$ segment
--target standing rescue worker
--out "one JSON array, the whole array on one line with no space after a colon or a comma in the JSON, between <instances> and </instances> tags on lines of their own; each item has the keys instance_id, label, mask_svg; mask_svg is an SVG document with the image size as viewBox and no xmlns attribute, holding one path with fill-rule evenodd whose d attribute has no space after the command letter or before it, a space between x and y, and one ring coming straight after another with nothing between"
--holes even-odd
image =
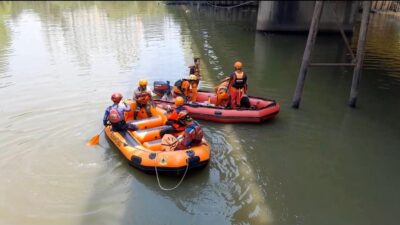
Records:
<instances>
[{"instance_id":1,"label":"standing rescue worker","mask_svg":"<svg viewBox=\"0 0 400 225\"><path fill-rule=\"evenodd\" d=\"M175 104L174 108L172 112L168 117L168 121L165 124L169 126L160 131L160 137L164 136L164 134L170 134L180 132L184 130L185 130L186 125L184 121L179 117L179 113L184 110L184 103L185 103L184 99L180 96L178 96L175 100Z\"/></svg>"},{"instance_id":2,"label":"standing rescue worker","mask_svg":"<svg viewBox=\"0 0 400 225\"><path fill-rule=\"evenodd\" d=\"M190 74L196 75L198 82L200 79L200 58L196 57L194 59L194 65L188 67L190 68L189 72L189 75L192 75Z\"/></svg>"},{"instance_id":3,"label":"standing rescue worker","mask_svg":"<svg viewBox=\"0 0 400 225\"><path fill-rule=\"evenodd\" d=\"M243 67L241 62L237 61L234 65L235 70L230 76L229 92L230 96L230 107L234 109L235 108L239 106L240 108L240 102L242 97L246 94L247 90L247 78L246 74L242 71L242 67Z\"/></svg>"},{"instance_id":4,"label":"standing rescue worker","mask_svg":"<svg viewBox=\"0 0 400 225\"><path fill-rule=\"evenodd\" d=\"M113 100L113 105L110 106L106 108L105 113L103 119L103 126L107 126L109 121L111 124L113 132L114 131L126 131L127 129L136 130L137 130L137 126L130 124L126 124L125 118L124 116L124 112L127 112L131 110L130 106L124 102L123 101L123 106L119 104L123 96L119 93L113 93L111 97L112 102Z\"/></svg>"},{"instance_id":5,"label":"standing rescue worker","mask_svg":"<svg viewBox=\"0 0 400 225\"><path fill-rule=\"evenodd\" d=\"M183 135L178 136L177 141L178 141L177 146L174 150L180 150L189 148L195 146L200 145L202 141L204 135L202 129L199 124L195 121L189 116L187 111L184 110L179 113L179 118L184 121L186 127L184 132Z\"/></svg>"},{"instance_id":6,"label":"standing rescue worker","mask_svg":"<svg viewBox=\"0 0 400 225\"><path fill-rule=\"evenodd\" d=\"M147 84L148 84L147 80L141 79L140 81L139 79L139 84L138 88L134 91L133 100L137 101L136 102L136 107L134 113L134 119L138 119L137 118L139 111L143 108L145 108L147 116L147 117L151 117L152 116L151 109L151 101L152 96L151 91L147 89Z\"/></svg>"}]
</instances>

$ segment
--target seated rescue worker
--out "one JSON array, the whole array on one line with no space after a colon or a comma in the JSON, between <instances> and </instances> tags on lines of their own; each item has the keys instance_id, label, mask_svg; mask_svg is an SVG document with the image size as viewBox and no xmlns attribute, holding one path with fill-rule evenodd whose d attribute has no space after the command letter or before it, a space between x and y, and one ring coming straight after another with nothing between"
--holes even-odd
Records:
<instances>
[{"instance_id":1,"label":"seated rescue worker","mask_svg":"<svg viewBox=\"0 0 400 225\"><path fill-rule=\"evenodd\" d=\"M227 107L230 101L228 89L229 85L229 81L230 79L231 78L227 77L215 88L217 98L216 102L216 106L220 106Z\"/></svg>"},{"instance_id":2,"label":"seated rescue worker","mask_svg":"<svg viewBox=\"0 0 400 225\"><path fill-rule=\"evenodd\" d=\"M179 118L183 118L182 119L185 123L186 128L185 129L184 133L182 135L178 136L177 141L178 141L177 146L174 150L180 150L189 148L195 146L200 145L202 141L204 135L202 129L199 124L195 121L189 116L187 111L184 110L179 113Z\"/></svg>"},{"instance_id":3,"label":"seated rescue worker","mask_svg":"<svg viewBox=\"0 0 400 225\"><path fill-rule=\"evenodd\" d=\"M247 90L247 76L242 70L242 63L238 61L234 64L235 71L230 75L229 93L230 95L230 107L234 109L235 108L239 106L240 107L241 98L246 94Z\"/></svg>"},{"instance_id":4,"label":"seated rescue worker","mask_svg":"<svg viewBox=\"0 0 400 225\"><path fill-rule=\"evenodd\" d=\"M108 120L111 124L113 132L114 131L125 131L128 129L133 130L137 130L136 126L132 124L126 124L125 118L124 116L124 112L127 112L131 110L129 105L124 102L123 101L123 106L119 104L122 98L122 94L118 93L113 93L111 97L111 99L114 103L110 106L106 108L105 113L103 119L103 125L106 126L108 125Z\"/></svg>"},{"instance_id":5,"label":"seated rescue worker","mask_svg":"<svg viewBox=\"0 0 400 225\"><path fill-rule=\"evenodd\" d=\"M142 108L145 108L147 116L147 117L151 117L152 116L151 109L151 101L152 95L150 90L146 88L148 83L147 80L142 79L139 81L139 85L138 88L134 91L133 100L137 101L136 102L136 107L134 111L134 119L137 119L139 112Z\"/></svg>"},{"instance_id":6,"label":"seated rescue worker","mask_svg":"<svg viewBox=\"0 0 400 225\"><path fill-rule=\"evenodd\" d=\"M170 134L180 132L184 130L186 126L185 122L179 116L181 111L184 110L184 100L182 97L178 96L175 100L175 105L173 110L168 117L168 122L167 120L166 125L170 125L160 131L160 137L164 136L164 134Z\"/></svg>"}]
</instances>

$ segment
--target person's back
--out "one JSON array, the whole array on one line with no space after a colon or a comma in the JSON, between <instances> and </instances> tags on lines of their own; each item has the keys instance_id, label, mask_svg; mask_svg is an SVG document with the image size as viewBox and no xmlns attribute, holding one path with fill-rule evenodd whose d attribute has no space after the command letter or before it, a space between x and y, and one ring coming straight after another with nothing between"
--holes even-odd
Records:
<instances>
[{"instance_id":1,"label":"person's back","mask_svg":"<svg viewBox=\"0 0 400 225\"><path fill-rule=\"evenodd\" d=\"M227 107L227 106L229 102L229 92L228 94L229 81L230 77L226 78L215 88L216 96L217 94L216 106L220 106Z\"/></svg>"},{"instance_id":2,"label":"person's back","mask_svg":"<svg viewBox=\"0 0 400 225\"><path fill-rule=\"evenodd\" d=\"M242 63L237 61L234 65L235 70L230 76L229 92L230 96L230 107L235 108L240 105L241 98L246 94L247 90L247 76L242 70Z\"/></svg>"},{"instance_id":3,"label":"person's back","mask_svg":"<svg viewBox=\"0 0 400 225\"><path fill-rule=\"evenodd\" d=\"M190 82L186 79L183 79L176 81L173 88L173 94L176 96L180 96L185 98L186 99L188 98L190 89Z\"/></svg>"},{"instance_id":4,"label":"person's back","mask_svg":"<svg viewBox=\"0 0 400 225\"><path fill-rule=\"evenodd\" d=\"M114 132L115 131L125 131L126 129L130 129L134 130L138 128L133 126L127 125L125 119L124 112L127 112L131 110L130 106L124 102L122 106L119 104L123 96L119 93L114 93L110 99L114 102L113 105L107 107L103 118L103 126L107 126L109 121L111 125Z\"/></svg>"},{"instance_id":5,"label":"person's back","mask_svg":"<svg viewBox=\"0 0 400 225\"><path fill-rule=\"evenodd\" d=\"M179 143L178 141L177 150L189 148L200 144L204 136L203 131L199 124L195 121L191 121L187 124L186 128L182 137L178 137Z\"/></svg>"}]
</instances>

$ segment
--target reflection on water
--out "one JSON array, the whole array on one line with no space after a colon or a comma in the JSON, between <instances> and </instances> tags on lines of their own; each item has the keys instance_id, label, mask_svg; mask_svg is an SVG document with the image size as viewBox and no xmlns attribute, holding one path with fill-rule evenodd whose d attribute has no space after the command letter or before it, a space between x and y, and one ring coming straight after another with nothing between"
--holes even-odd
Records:
<instances>
[{"instance_id":1,"label":"reflection on water","mask_svg":"<svg viewBox=\"0 0 400 225\"><path fill-rule=\"evenodd\" d=\"M368 38L366 66L361 83L359 108L354 110L346 108L352 72L347 68L314 68L309 71L301 110L290 110L290 104L306 39L303 35L262 34L254 32L256 13L251 9L226 11L205 7L166 6L157 2L0 2L0 113L0 134L0 224L254 224L362 224L397 224L396 212L400 209L398 169L400 124L397 118L400 112L399 95L399 21L391 18L377 15L372 16ZM139 79L144 77L151 82L160 79L175 80L186 74L193 56L201 56L204 79L200 84L203 89L212 89L217 81L231 72L233 61L242 60L249 75L250 94L275 99L281 104L282 110L276 119L260 125L239 125L217 124L200 121L213 148L211 161L208 167L187 177L178 190L171 192L160 191L154 176L144 174L128 166L122 154L103 136L99 147L88 148L84 145L88 138L101 130L101 118L112 92L119 91L129 98ZM318 36L313 57L314 62L336 62L349 60L340 36ZM173 186L180 179L162 177L162 185ZM356 45L355 34L351 45Z\"/></svg>"}]
</instances>

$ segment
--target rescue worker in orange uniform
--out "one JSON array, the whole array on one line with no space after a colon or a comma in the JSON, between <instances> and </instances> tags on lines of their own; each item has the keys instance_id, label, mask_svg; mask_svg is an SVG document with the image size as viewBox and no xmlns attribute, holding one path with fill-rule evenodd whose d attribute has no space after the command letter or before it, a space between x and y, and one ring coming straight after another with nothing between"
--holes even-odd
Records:
<instances>
[{"instance_id":1,"label":"rescue worker in orange uniform","mask_svg":"<svg viewBox=\"0 0 400 225\"><path fill-rule=\"evenodd\" d=\"M147 116L147 117L151 117L152 116L151 109L151 105L152 95L150 90L146 88L148 83L147 80L142 79L139 81L139 85L138 88L134 91L133 100L137 101L136 102L136 107L134 111L134 119L137 119L138 114L141 109L144 108L145 108Z\"/></svg>"},{"instance_id":2,"label":"rescue worker in orange uniform","mask_svg":"<svg viewBox=\"0 0 400 225\"><path fill-rule=\"evenodd\" d=\"M228 90L230 81L229 83L230 78L228 77L227 76L215 89L217 98L216 102L216 106L223 106L224 108L227 107L230 102L229 90Z\"/></svg>"},{"instance_id":3,"label":"rescue worker in orange uniform","mask_svg":"<svg viewBox=\"0 0 400 225\"><path fill-rule=\"evenodd\" d=\"M186 78L176 81L173 88L172 93L173 91L174 96L179 96L183 97L186 101L192 101L197 99L197 85L195 82L197 81L197 77L195 75L191 75L187 78Z\"/></svg>"},{"instance_id":4,"label":"rescue worker in orange uniform","mask_svg":"<svg viewBox=\"0 0 400 225\"><path fill-rule=\"evenodd\" d=\"M178 140L177 146L175 150L187 149L194 146L200 145L204 136L203 131L199 124L195 121L189 116L187 111L184 110L179 113L179 118L184 121L186 127L183 134L177 137L177 142Z\"/></svg>"},{"instance_id":5,"label":"rescue worker in orange uniform","mask_svg":"<svg viewBox=\"0 0 400 225\"><path fill-rule=\"evenodd\" d=\"M243 66L241 62L237 61L236 63L235 61L234 67L235 71L230 75L229 92L230 96L230 107L234 109L235 108L239 106L240 107L241 98L246 94L247 90L247 76L242 70Z\"/></svg>"},{"instance_id":6,"label":"rescue worker in orange uniform","mask_svg":"<svg viewBox=\"0 0 400 225\"><path fill-rule=\"evenodd\" d=\"M170 134L180 132L184 130L186 126L183 120L179 117L179 113L184 110L184 103L185 103L184 99L180 96L178 96L175 100L175 104L174 108L172 112L168 117L168 121L165 124L169 126L160 131L160 137L164 136L164 134Z\"/></svg>"},{"instance_id":7,"label":"rescue worker in orange uniform","mask_svg":"<svg viewBox=\"0 0 400 225\"><path fill-rule=\"evenodd\" d=\"M196 102L198 94L198 85L199 81L197 76L192 74L193 75L189 75L189 80L190 86L189 95L188 97L189 101Z\"/></svg>"}]
</instances>

